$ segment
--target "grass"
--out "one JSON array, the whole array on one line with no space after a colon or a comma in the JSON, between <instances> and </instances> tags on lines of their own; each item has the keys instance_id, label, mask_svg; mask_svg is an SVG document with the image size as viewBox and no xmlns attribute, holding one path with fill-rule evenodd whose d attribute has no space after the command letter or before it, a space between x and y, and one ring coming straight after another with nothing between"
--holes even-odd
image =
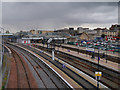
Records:
<instances>
[{"instance_id":1,"label":"grass","mask_svg":"<svg viewBox=\"0 0 120 90\"><path fill-rule=\"evenodd\" d=\"M2 74L5 70L5 73L2 79L2 85L1 89L4 89L7 83L8 77L8 73L10 69L8 68L10 68L9 65L9 55L8 57L7 53L5 53L4 56L2 67ZM6 67L6 71L5 69Z\"/></svg>"}]
</instances>

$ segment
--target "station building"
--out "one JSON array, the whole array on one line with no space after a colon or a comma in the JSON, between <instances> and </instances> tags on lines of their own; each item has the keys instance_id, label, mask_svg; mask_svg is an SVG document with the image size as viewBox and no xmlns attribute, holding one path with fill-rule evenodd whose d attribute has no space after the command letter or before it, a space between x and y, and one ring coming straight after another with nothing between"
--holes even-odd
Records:
<instances>
[{"instance_id":1,"label":"station building","mask_svg":"<svg viewBox=\"0 0 120 90\"><path fill-rule=\"evenodd\" d=\"M102 34L106 35L105 39L107 40L105 41L110 41L115 42L117 38L119 30L104 30L103 29Z\"/></svg>"}]
</instances>

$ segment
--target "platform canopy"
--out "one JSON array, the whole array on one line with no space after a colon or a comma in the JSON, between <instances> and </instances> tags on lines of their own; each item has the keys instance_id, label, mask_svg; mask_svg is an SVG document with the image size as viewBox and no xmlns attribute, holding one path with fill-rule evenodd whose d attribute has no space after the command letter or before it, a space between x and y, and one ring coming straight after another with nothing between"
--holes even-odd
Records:
<instances>
[{"instance_id":1,"label":"platform canopy","mask_svg":"<svg viewBox=\"0 0 120 90\"><path fill-rule=\"evenodd\" d=\"M52 38L56 40L66 39L68 38Z\"/></svg>"},{"instance_id":2,"label":"platform canopy","mask_svg":"<svg viewBox=\"0 0 120 90\"><path fill-rule=\"evenodd\" d=\"M34 37L30 38L22 38L22 40L32 40L33 39L34 40L43 39L43 37L38 37L40 38Z\"/></svg>"},{"instance_id":3,"label":"platform canopy","mask_svg":"<svg viewBox=\"0 0 120 90\"><path fill-rule=\"evenodd\" d=\"M14 34L10 33L0 33L0 36L12 36Z\"/></svg>"}]
</instances>

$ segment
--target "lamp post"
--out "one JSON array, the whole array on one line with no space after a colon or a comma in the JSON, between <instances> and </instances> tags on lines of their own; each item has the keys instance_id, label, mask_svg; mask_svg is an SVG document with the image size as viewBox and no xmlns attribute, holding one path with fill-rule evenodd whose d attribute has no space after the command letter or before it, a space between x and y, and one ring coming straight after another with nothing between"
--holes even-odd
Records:
<instances>
[{"instance_id":1,"label":"lamp post","mask_svg":"<svg viewBox=\"0 0 120 90\"><path fill-rule=\"evenodd\" d=\"M86 47L86 58L87 56L87 45Z\"/></svg>"},{"instance_id":2,"label":"lamp post","mask_svg":"<svg viewBox=\"0 0 120 90\"><path fill-rule=\"evenodd\" d=\"M106 46L106 58L105 56L106 60L106 64L107 62L107 43Z\"/></svg>"},{"instance_id":3,"label":"lamp post","mask_svg":"<svg viewBox=\"0 0 120 90\"><path fill-rule=\"evenodd\" d=\"M99 70L99 62L100 58L99 53L99 47L98 50L98 72ZM97 89L99 89L99 79L97 79Z\"/></svg>"},{"instance_id":4,"label":"lamp post","mask_svg":"<svg viewBox=\"0 0 120 90\"><path fill-rule=\"evenodd\" d=\"M3 32L1 36L1 59L0 66L2 66L2 64L4 52L4 28L0 28L3 30Z\"/></svg>"},{"instance_id":5,"label":"lamp post","mask_svg":"<svg viewBox=\"0 0 120 90\"><path fill-rule=\"evenodd\" d=\"M78 40L77 44L78 42L78 55L80 51L79 49L80 45L80 40Z\"/></svg>"},{"instance_id":6,"label":"lamp post","mask_svg":"<svg viewBox=\"0 0 120 90\"><path fill-rule=\"evenodd\" d=\"M78 45L78 55L79 53L79 43Z\"/></svg>"},{"instance_id":7,"label":"lamp post","mask_svg":"<svg viewBox=\"0 0 120 90\"><path fill-rule=\"evenodd\" d=\"M95 53L94 42L92 42L93 48L92 58L94 59L95 57Z\"/></svg>"},{"instance_id":8,"label":"lamp post","mask_svg":"<svg viewBox=\"0 0 120 90\"><path fill-rule=\"evenodd\" d=\"M58 50L59 52L60 42L60 41L58 41Z\"/></svg>"},{"instance_id":9,"label":"lamp post","mask_svg":"<svg viewBox=\"0 0 120 90\"><path fill-rule=\"evenodd\" d=\"M99 69L99 62L100 58L99 51L99 47L98 50L98 71Z\"/></svg>"},{"instance_id":10,"label":"lamp post","mask_svg":"<svg viewBox=\"0 0 120 90\"><path fill-rule=\"evenodd\" d=\"M42 42L44 48L44 39Z\"/></svg>"},{"instance_id":11,"label":"lamp post","mask_svg":"<svg viewBox=\"0 0 120 90\"><path fill-rule=\"evenodd\" d=\"M3 50L2 47L2 34L1 36L1 57L0 68L2 65L2 55L3 57L2 53L3 55L2 50Z\"/></svg>"},{"instance_id":12,"label":"lamp post","mask_svg":"<svg viewBox=\"0 0 120 90\"><path fill-rule=\"evenodd\" d=\"M86 43L86 56L87 58L88 50L88 45Z\"/></svg>"}]
</instances>

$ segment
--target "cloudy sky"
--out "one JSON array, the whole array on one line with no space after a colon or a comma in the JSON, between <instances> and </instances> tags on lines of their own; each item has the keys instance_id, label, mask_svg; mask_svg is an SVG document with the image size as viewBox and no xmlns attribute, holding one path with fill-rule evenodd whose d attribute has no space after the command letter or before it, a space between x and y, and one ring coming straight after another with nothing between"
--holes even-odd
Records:
<instances>
[{"instance_id":1,"label":"cloudy sky","mask_svg":"<svg viewBox=\"0 0 120 90\"><path fill-rule=\"evenodd\" d=\"M75 27L75 28L79 26L91 28L92 29L98 27L105 27L109 28L112 24L114 24L118 23L118 3L114 2L3 2L2 5L2 23L3 27L7 30L10 30L10 32L16 32L21 30L25 30L38 29L45 30L47 29L52 30L67 27Z\"/></svg>"}]
</instances>

